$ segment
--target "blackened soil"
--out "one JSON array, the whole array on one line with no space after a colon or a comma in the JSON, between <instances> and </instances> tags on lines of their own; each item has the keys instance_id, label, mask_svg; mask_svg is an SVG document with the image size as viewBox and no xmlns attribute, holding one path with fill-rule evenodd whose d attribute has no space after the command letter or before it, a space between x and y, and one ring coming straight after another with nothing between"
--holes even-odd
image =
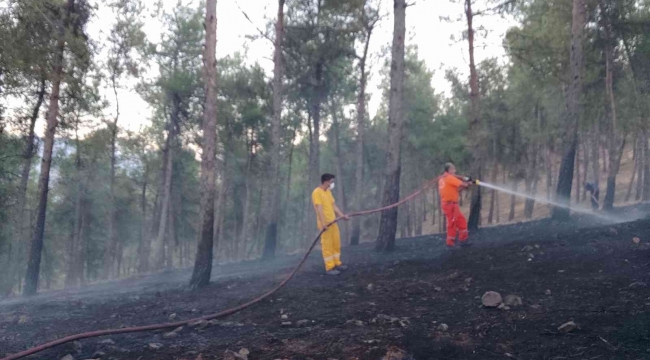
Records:
<instances>
[{"instance_id":1,"label":"blackened soil","mask_svg":"<svg viewBox=\"0 0 650 360\"><path fill-rule=\"evenodd\" d=\"M321 261L315 253L294 280L269 300L201 329L184 327L173 339L164 337L165 332L132 334L84 340L43 352L33 359L59 359L70 353L75 359L198 359L230 359L223 352L249 350L248 359L380 359L394 346L419 359L650 359L650 259L650 219L611 226L595 226L584 219L563 225L545 221L486 229L474 236L472 246L446 251L441 237L433 236L398 241L398 250L388 255L375 253L370 245L344 249L344 260L351 268L338 278L323 275ZM285 277L299 258L285 257L266 264L252 263L218 267L212 285L200 291L187 291L184 285L190 273L182 271L90 287L78 292L66 291L40 295L34 299L0 301L0 355L13 353L38 344L81 331L166 322L173 313L178 321L208 314L242 303L264 292ZM480 298L487 290L521 297L524 304L507 310L484 308ZM558 332L558 326L573 320L579 327L570 333ZM154 351L149 344L162 346Z\"/></svg>"}]
</instances>

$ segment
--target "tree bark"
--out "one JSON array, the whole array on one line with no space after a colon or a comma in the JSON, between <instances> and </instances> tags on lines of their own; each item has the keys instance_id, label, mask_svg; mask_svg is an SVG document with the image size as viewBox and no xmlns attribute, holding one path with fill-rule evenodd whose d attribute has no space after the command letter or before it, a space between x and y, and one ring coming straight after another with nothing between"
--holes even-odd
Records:
<instances>
[{"instance_id":1,"label":"tree bark","mask_svg":"<svg viewBox=\"0 0 650 360\"><path fill-rule=\"evenodd\" d=\"M272 184L272 190L268 193L269 204L265 211L266 221L266 226L265 243L263 255L263 259L269 259L275 256L277 244L279 213L279 203L280 191L276 191L280 188L280 152L281 130L281 121L284 66L282 56L282 46L284 30L284 8L285 0L278 0L278 10L275 28L276 35L274 45L274 68L273 91L273 112L271 138L271 153L270 176Z\"/></svg>"},{"instance_id":2,"label":"tree bark","mask_svg":"<svg viewBox=\"0 0 650 360\"><path fill-rule=\"evenodd\" d=\"M338 201L340 205L339 208L343 209L345 212L347 208L347 201L345 195L344 179L342 162L343 162L340 145L340 126L337 115L338 105L332 103L332 124L335 160L336 160L336 169L337 183L336 190ZM341 229L341 239L342 243L346 243L349 238L348 227L347 221L340 224L339 225Z\"/></svg>"},{"instance_id":3,"label":"tree bark","mask_svg":"<svg viewBox=\"0 0 650 360\"><path fill-rule=\"evenodd\" d=\"M509 214L508 221L512 221L514 219L515 213L516 197L515 195L511 195L510 206L510 210ZM517 192L518 183L518 179L513 177L512 182L512 191Z\"/></svg>"},{"instance_id":4,"label":"tree bark","mask_svg":"<svg viewBox=\"0 0 650 360\"><path fill-rule=\"evenodd\" d=\"M217 0L207 0L205 21L206 31L206 37L204 50L203 73L206 95L204 109L201 176L200 223L201 227L194 269L190 283L190 287L195 288L206 286L210 282L213 254L214 217L215 179L215 159L217 139L216 125L217 121L216 86L216 62Z\"/></svg>"},{"instance_id":5,"label":"tree bark","mask_svg":"<svg viewBox=\"0 0 650 360\"><path fill-rule=\"evenodd\" d=\"M644 131L643 136L643 193L641 198L644 202L650 200L650 149L648 146L648 133Z\"/></svg>"},{"instance_id":6,"label":"tree bark","mask_svg":"<svg viewBox=\"0 0 650 360\"><path fill-rule=\"evenodd\" d=\"M638 201L642 199L643 187L645 181L644 177L645 173L646 153L645 148L647 139L644 131L639 134L638 145L638 158L639 165L637 171L638 171L637 178L637 185L636 189L635 200Z\"/></svg>"},{"instance_id":7,"label":"tree bark","mask_svg":"<svg viewBox=\"0 0 650 360\"><path fill-rule=\"evenodd\" d=\"M54 64L52 76L52 86L46 121L45 139L39 179L37 216L32 238L25 281L24 295L32 295L36 294L38 286L44 235L51 165L56 129L58 125L59 102L61 86L63 80L64 54L66 42L65 33L70 24L71 18L71 14L74 10L75 0L67 0L65 11L64 25L60 30L54 56Z\"/></svg>"},{"instance_id":8,"label":"tree bark","mask_svg":"<svg viewBox=\"0 0 650 360\"><path fill-rule=\"evenodd\" d=\"M164 175L165 179L161 203L160 218L155 247L154 251L157 255L155 259L155 268L159 269L163 266L165 258L165 240L167 228L167 224L169 217L168 215L170 206L173 168L174 147L174 140L175 136L173 136L167 154L167 160L166 171Z\"/></svg>"},{"instance_id":9,"label":"tree bark","mask_svg":"<svg viewBox=\"0 0 650 360\"><path fill-rule=\"evenodd\" d=\"M148 179L148 166L144 163L144 171L141 192L140 204L141 216L141 225L140 244L138 254L138 261L141 265L148 262L148 257L150 250L149 236L147 233L147 223L146 219L147 213L146 209L147 207L147 202L146 198L147 194Z\"/></svg>"},{"instance_id":10,"label":"tree bark","mask_svg":"<svg viewBox=\"0 0 650 360\"><path fill-rule=\"evenodd\" d=\"M567 130L564 142L564 151L559 173L556 195L558 203L568 206L570 199L572 187L574 164L578 139L578 131L579 117L581 113L582 77L583 51L583 45L584 29L586 22L586 9L584 0L573 0L571 47L570 53L571 73L571 83L566 95L566 100L565 127ZM556 206L552 210L552 218L555 220L568 220L570 213L568 208Z\"/></svg>"},{"instance_id":11,"label":"tree bark","mask_svg":"<svg viewBox=\"0 0 650 360\"><path fill-rule=\"evenodd\" d=\"M488 224L492 224L493 223L495 208L495 203L496 197L497 195L496 190L492 189L491 192L490 204L488 216ZM497 180L498 170L498 164L495 160L491 179L495 184Z\"/></svg>"},{"instance_id":12,"label":"tree bark","mask_svg":"<svg viewBox=\"0 0 650 360\"><path fill-rule=\"evenodd\" d=\"M483 147L483 136L481 127L480 112L480 97L478 77L474 56L474 33L473 22L474 14L472 8L472 4L473 0L465 0L465 12L467 20L468 33L470 79L470 110L469 114L470 118L469 125L470 142L473 146L472 151L471 176L480 179L482 175ZM470 213L468 221L468 230L474 230L478 229L480 222L482 201L481 198L481 187L474 185L471 189L471 194Z\"/></svg>"},{"instance_id":13,"label":"tree bark","mask_svg":"<svg viewBox=\"0 0 650 360\"><path fill-rule=\"evenodd\" d=\"M104 278L110 278L115 276L115 271L116 251L118 247L116 233L116 215L115 192L115 179L116 157L116 144L118 132L118 122L120 114L119 98L117 94L117 86L114 73L111 78L113 91L115 96L116 106L116 113L113 122L107 124L111 133L110 146L110 172L109 187L108 242L104 257Z\"/></svg>"},{"instance_id":14,"label":"tree bark","mask_svg":"<svg viewBox=\"0 0 650 360\"><path fill-rule=\"evenodd\" d=\"M606 93L607 97L606 106L607 111L610 122L610 130L608 134L609 164L609 169L606 192L603 207L603 211L612 211L615 198L616 178L620 168L620 163L625 143L625 135L620 135L617 123L617 117L615 97L613 86L613 77L614 47L610 21L606 5L604 0L599 0L599 5L601 13L601 17L605 38L606 80Z\"/></svg>"},{"instance_id":15,"label":"tree bark","mask_svg":"<svg viewBox=\"0 0 650 360\"><path fill-rule=\"evenodd\" d=\"M406 4L405 0L394 0L394 27L391 60L390 81L388 140L386 166L384 174L385 181L382 205L386 206L395 203L399 200L401 165L401 144L404 121L403 106L405 66L405 37L406 27L405 22ZM394 208L387 211L382 212L376 244L376 251L394 251L398 209Z\"/></svg>"},{"instance_id":16,"label":"tree bark","mask_svg":"<svg viewBox=\"0 0 650 360\"><path fill-rule=\"evenodd\" d=\"M365 128L366 106L366 92L367 80L366 65L370 41L374 25L366 27L365 42L363 53L359 61L359 92L357 96L357 135L355 153L356 164L355 173L355 180L354 207L357 211L361 211L361 204L363 197L364 186L363 181L364 157L364 142ZM355 246L359 244L361 231L361 219L357 217L353 219L350 245Z\"/></svg>"},{"instance_id":17,"label":"tree bark","mask_svg":"<svg viewBox=\"0 0 650 360\"><path fill-rule=\"evenodd\" d=\"M633 167L632 174L628 187L624 201L627 202L630 200L634 183L636 179L637 170L638 170L639 161L640 157L638 155L638 138L636 138L634 142L633 155Z\"/></svg>"},{"instance_id":18,"label":"tree bark","mask_svg":"<svg viewBox=\"0 0 650 360\"><path fill-rule=\"evenodd\" d=\"M38 119L41 107L44 101L46 81L43 77L39 86L39 90L37 94L37 101L32 111L28 131L25 137L25 147L23 153L23 161L19 186L17 203L19 211L17 215L16 223L18 228L18 239L15 254L12 247L7 253L7 257L10 261L18 259L18 263L22 263L24 260L26 245L30 234L31 218L30 212L27 206L27 192L30 173L35 151L35 125ZM15 281L19 282L21 281L15 277L19 274L12 270L11 279L12 285ZM22 278L22 275L17 276Z\"/></svg>"}]
</instances>

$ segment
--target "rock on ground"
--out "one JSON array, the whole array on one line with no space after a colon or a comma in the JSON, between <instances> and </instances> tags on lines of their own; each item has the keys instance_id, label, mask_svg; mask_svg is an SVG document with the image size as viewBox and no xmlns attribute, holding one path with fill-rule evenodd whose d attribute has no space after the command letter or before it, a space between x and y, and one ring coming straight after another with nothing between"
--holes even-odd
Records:
<instances>
[{"instance_id":1,"label":"rock on ground","mask_svg":"<svg viewBox=\"0 0 650 360\"><path fill-rule=\"evenodd\" d=\"M578 326L575 322L571 321L568 322L558 327L558 331L562 332L563 333L568 333L578 328Z\"/></svg>"},{"instance_id":2,"label":"rock on ground","mask_svg":"<svg viewBox=\"0 0 650 360\"><path fill-rule=\"evenodd\" d=\"M492 291L488 291L483 295L481 299L482 303L485 307L494 308L498 307L502 302L502 298L500 294L498 292Z\"/></svg>"}]
</instances>

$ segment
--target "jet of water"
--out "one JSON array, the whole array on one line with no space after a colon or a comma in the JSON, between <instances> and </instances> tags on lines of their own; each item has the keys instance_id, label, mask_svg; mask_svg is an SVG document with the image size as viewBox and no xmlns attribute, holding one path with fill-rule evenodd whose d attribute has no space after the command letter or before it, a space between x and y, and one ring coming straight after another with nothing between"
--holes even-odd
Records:
<instances>
[{"instance_id":1,"label":"jet of water","mask_svg":"<svg viewBox=\"0 0 650 360\"><path fill-rule=\"evenodd\" d=\"M567 209L574 212L586 214L593 216L601 220L611 223L615 223L625 221L612 216L607 216L595 212L590 209L578 206L573 206L561 203L541 197L519 192L500 186L480 181L479 180L478 185L487 188L501 192L533 200L537 202L562 208Z\"/></svg>"}]
</instances>

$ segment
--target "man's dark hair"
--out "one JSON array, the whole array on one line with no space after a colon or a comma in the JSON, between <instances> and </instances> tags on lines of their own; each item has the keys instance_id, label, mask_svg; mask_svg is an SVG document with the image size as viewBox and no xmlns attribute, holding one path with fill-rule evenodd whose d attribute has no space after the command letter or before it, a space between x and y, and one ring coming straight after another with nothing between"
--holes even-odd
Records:
<instances>
[{"instance_id":1,"label":"man's dark hair","mask_svg":"<svg viewBox=\"0 0 650 360\"><path fill-rule=\"evenodd\" d=\"M444 165L444 171L447 172L449 171L452 166L454 166L453 163L449 162Z\"/></svg>"},{"instance_id":2,"label":"man's dark hair","mask_svg":"<svg viewBox=\"0 0 650 360\"><path fill-rule=\"evenodd\" d=\"M322 184L330 180L335 179L335 175L327 173L326 173L321 176L321 184Z\"/></svg>"}]
</instances>

